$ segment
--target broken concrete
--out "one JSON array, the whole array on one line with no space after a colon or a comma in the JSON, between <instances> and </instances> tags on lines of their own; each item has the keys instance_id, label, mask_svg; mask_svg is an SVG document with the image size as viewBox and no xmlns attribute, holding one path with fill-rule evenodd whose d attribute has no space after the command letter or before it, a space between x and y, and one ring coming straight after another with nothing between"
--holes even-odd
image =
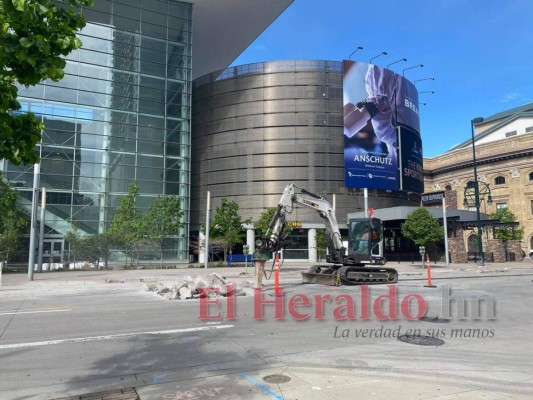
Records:
<instances>
[{"instance_id":1,"label":"broken concrete","mask_svg":"<svg viewBox=\"0 0 533 400\"><path fill-rule=\"evenodd\" d=\"M181 277L176 283L161 283L147 282L147 287L149 291L156 292L157 294L170 300L178 299L183 300L193 299L205 297L214 298L221 296L225 297L230 296L242 296L246 295L244 288L250 288L254 282L244 282L238 285L236 282L228 281L223 277L216 273L210 275L190 276Z\"/></svg>"}]
</instances>

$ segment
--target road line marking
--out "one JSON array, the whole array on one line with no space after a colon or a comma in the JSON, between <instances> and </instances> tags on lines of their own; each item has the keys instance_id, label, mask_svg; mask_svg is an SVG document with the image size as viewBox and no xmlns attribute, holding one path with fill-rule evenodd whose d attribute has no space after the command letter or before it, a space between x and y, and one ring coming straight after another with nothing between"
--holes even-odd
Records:
<instances>
[{"instance_id":1,"label":"road line marking","mask_svg":"<svg viewBox=\"0 0 533 400\"><path fill-rule=\"evenodd\" d=\"M284 397L274 392L265 385L257 381L247 374L245 373L240 373L241 376L245 378L259 388L276 400L284 400Z\"/></svg>"},{"instance_id":2,"label":"road line marking","mask_svg":"<svg viewBox=\"0 0 533 400\"><path fill-rule=\"evenodd\" d=\"M42 313L61 312L70 311L73 309L57 309L53 310L45 310L25 311L18 311L4 312L0 312L0 315L25 314Z\"/></svg>"},{"instance_id":3,"label":"road line marking","mask_svg":"<svg viewBox=\"0 0 533 400\"><path fill-rule=\"evenodd\" d=\"M140 332L101 336L87 337L55 340L36 342L21 343L5 345L0 345L0 350L5 349L10 349L28 347L32 347L52 345L68 343L76 343L97 341L106 340L144 335L161 335L177 333L183 333L201 331L205 331L231 328L235 325L221 325L219 326L210 326L191 328L187 328L171 330L155 331Z\"/></svg>"}]
</instances>

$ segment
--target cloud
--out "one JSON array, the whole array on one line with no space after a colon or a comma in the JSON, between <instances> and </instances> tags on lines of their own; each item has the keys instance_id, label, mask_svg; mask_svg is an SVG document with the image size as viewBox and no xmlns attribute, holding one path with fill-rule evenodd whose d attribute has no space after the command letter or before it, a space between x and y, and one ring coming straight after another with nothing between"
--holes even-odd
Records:
<instances>
[{"instance_id":1,"label":"cloud","mask_svg":"<svg viewBox=\"0 0 533 400\"><path fill-rule=\"evenodd\" d=\"M524 97L520 94L515 92L511 92L503 96L504 97L500 99L500 102L504 103L519 99L521 99Z\"/></svg>"}]
</instances>

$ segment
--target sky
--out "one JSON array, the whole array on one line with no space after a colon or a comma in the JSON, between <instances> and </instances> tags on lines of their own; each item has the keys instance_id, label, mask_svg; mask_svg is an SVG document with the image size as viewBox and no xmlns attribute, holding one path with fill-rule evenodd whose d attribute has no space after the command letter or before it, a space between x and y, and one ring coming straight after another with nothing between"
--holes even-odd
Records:
<instances>
[{"instance_id":1,"label":"sky","mask_svg":"<svg viewBox=\"0 0 533 400\"><path fill-rule=\"evenodd\" d=\"M435 91L435 93L419 93L420 113L421 131L425 157L432 157L443 153L453 146L470 138L470 120L477 117L488 117L496 113L533 102L533 0L381 0L377 2L366 2L359 0L295 0L292 5L259 36L231 65L240 65L263 61L303 59L326 60L344 60L359 46L365 48L356 52L351 59L366 62L383 51L389 54L375 59L372 63L385 67L396 60L407 58L408 62L398 62L389 68L401 75L403 69L420 64L425 65L405 71L405 77L412 81L432 77L436 79L416 82L418 91Z\"/></svg>"}]
</instances>

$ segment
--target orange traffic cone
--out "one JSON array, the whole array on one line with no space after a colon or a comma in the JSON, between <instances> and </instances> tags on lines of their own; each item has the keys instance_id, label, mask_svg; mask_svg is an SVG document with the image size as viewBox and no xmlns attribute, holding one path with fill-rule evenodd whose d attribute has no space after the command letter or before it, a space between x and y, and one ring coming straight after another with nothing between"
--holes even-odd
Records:
<instances>
[{"instance_id":1,"label":"orange traffic cone","mask_svg":"<svg viewBox=\"0 0 533 400\"><path fill-rule=\"evenodd\" d=\"M430 255L426 254L427 262L427 266L428 284L426 285L423 286L425 287L427 287L434 288L438 286L432 285L431 272L429 256Z\"/></svg>"}]
</instances>

